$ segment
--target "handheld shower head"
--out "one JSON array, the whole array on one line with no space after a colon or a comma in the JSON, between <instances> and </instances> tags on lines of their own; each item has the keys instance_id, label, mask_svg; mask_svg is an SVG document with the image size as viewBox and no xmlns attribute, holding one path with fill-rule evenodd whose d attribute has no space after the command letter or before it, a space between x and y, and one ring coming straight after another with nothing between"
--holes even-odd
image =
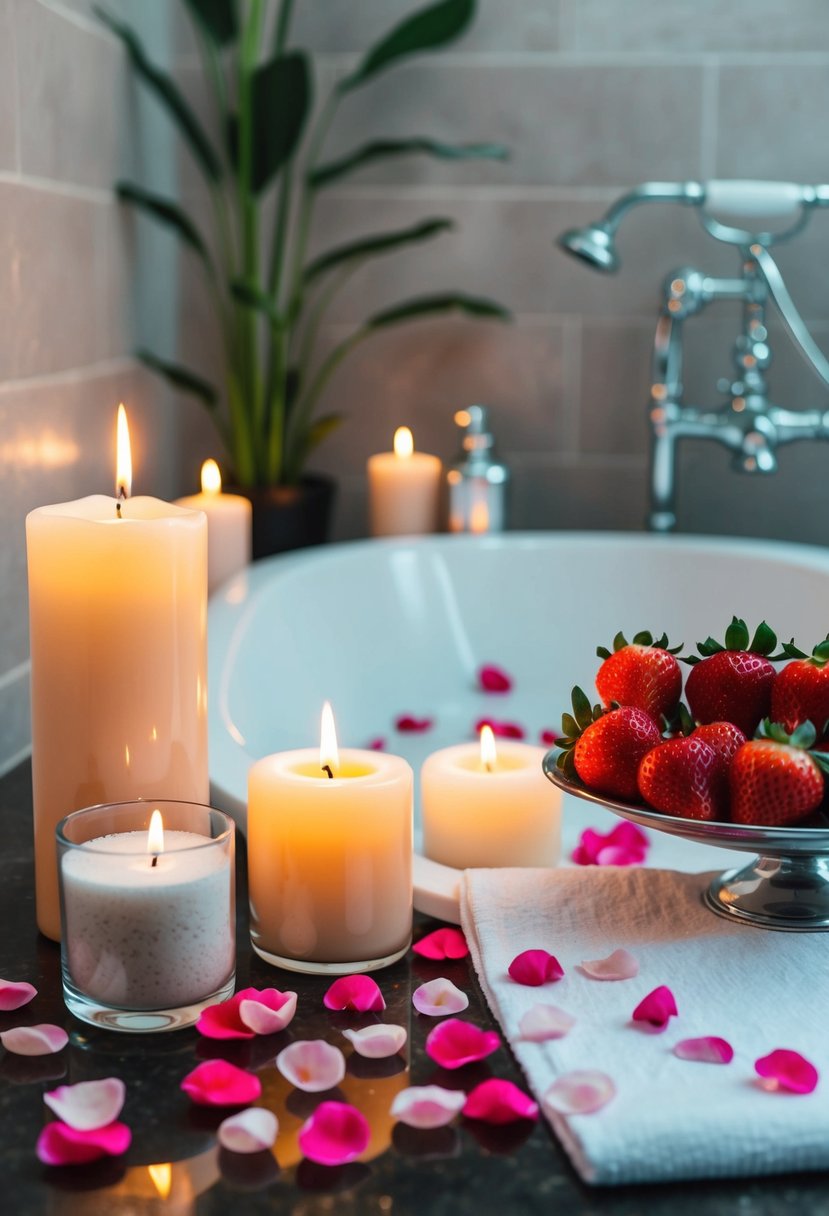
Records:
<instances>
[{"instance_id":1,"label":"handheld shower head","mask_svg":"<svg viewBox=\"0 0 829 1216\"><path fill-rule=\"evenodd\" d=\"M615 224L612 230L608 224L593 224L568 230L558 238L558 244L564 251L577 257L595 269L608 273L617 272L620 263L615 245Z\"/></svg>"}]
</instances>

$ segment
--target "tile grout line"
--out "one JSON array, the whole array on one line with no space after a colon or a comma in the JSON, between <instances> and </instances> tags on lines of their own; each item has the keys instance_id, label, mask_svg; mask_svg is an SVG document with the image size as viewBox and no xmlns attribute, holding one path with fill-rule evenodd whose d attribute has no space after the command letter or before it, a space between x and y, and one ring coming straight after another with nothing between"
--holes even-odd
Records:
<instances>
[{"instance_id":1,"label":"tile grout line","mask_svg":"<svg viewBox=\"0 0 829 1216\"><path fill-rule=\"evenodd\" d=\"M21 391L44 388L54 387L64 384L80 383L87 380L102 378L132 366L137 366L136 360L124 356L59 371L15 379L7 379L0 382L0 398Z\"/></svg>"},{"instance_id":2,"label":"tile grout line","mask_svg":"<svg viewBox=\"0 0 829 1216\"><path fill-rule=\"evenodd\" d=\"M579 315L564 316L562 327L562 342L563 362L562 373L564 429L562 435L564 452L580 453L579 429L581 398L583 328L583 320Z\"/></svg>"},{"instance_id":3,"label":"tile grout line","mask_svg":"<svg viewBox=\"0 0 829 1216\"><path fill-rule=\"evenodd\" d=\"M0 760L0 777L4 776L19 764L28 758L31 754L32 748L30 742L17 752Z\"/></svg>"},{"instance_id":4,"label":"tile grout line","mask_svg":"<svg viewBox=\"0 0 829 1216\"><path fill-rule=\"evenodd\" d=\"M16 172L0 171L0 185L12 185L41 192L93 203L109 205L116 201L112 191L95 187L90 187L48 178L41 178L26 174L20 170Z\"/></svg>"},{"instance_id":5,"label":"tile grout line","mask_svg":"<svg viewBox=\"0 0 829 1216\"><path fill-rule=\"evenodd\" d=\"M31 661L27 659L0 676L0 692L6 689L9 685L29 676Z\"/></svg>"}]
</instances>

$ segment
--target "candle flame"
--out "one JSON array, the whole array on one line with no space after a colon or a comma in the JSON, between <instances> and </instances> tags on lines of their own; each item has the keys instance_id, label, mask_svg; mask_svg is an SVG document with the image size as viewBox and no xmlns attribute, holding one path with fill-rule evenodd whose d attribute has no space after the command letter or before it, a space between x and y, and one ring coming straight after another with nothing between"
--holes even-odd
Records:
<instances>
[{"instance_id":1,"label":"candle flame","mask_svg":"<svg viewBox=\"0 0 829 1216\"><path fill-rule=\"evenodd\" d=\"M147 1165L147 1170L150 1177L160 1198L164 1200L168 1198L172 1187L172 1164L169 1163Z\"/></svg>"},{"instance_id":2,"label":"candle flame","mask_svg":"<svg viewBox=\"0 0 829 1216\"><path fill-rule=\"evenodd\" d=\"M411 430L407 427L400 427L395 431L393 444L395 456L405 459L411 457L414 450L413 436Z\"/></svg>"},{"instance_id":3,"label":"candle flame","mask_svg":"<svg viewBox=\"0 0 829 1216\"><path fill-rule=\"evenodd\" d=\"M488 532L489 528L489 511L485 501L477 501L472 508L469 519L469 527L471 532L475 534L482 534Z\"/></svg>"},{"instance_id":4,"label":"candle flame","mask_svg":"<svg viewBox=\"0 0 829 1216\"><path fill-rule=\"evenodd\" d=\"M480 736L480 742L481 762L482 766L486 771L491 772L495 766L497 759L497 754L494 734L492 728L488 724L484 724L481 729Z\"/></svg>"},{"instance_id":5,"label":"candle flame","mask_svg":"<svg viewBox=\"0 0 829 1216\"><path fill-rule=\"evenodd\" d=\"M339 756L334 719L330 703L326 701L323 706L321 724L320 761L321 770L327 766L335 776L339 768Z\"/></svg>"},{"instance_id":6,"label":"candle flame","mask_svg":"<svg viewBox=\"0 0 829 1216\"><path fill-rule=\"evenodd\" d=\"M222 487L222 483L220 470L216 461L212 459L208 459L203 464L201 470L201 488L203 493L208 494L220 494Z\"/></svg>"},{"instance_id":7,"label":"candle flame","mask_svg":"<svg viewBox=\"0 0 829 1216\"><path fill-rule=\"evenodd\" d=\"M116 489L116 498L129 498L131 492L132 480L132 466L129 430L125 408L123 404L119 404L117 415Z\"/></svg>"},{"instance_id":8,"label":"candle flame","mask_svg":"<svg viewBox=\"0 0 829 1216\"><path fill-rule=\"evenodd\" d=\"M164 852L164 842L163 821L161 812L157 809L152 812L148 833L148 839L147 848L149 853L156 856Z\"/></svg>"}]
</instances>

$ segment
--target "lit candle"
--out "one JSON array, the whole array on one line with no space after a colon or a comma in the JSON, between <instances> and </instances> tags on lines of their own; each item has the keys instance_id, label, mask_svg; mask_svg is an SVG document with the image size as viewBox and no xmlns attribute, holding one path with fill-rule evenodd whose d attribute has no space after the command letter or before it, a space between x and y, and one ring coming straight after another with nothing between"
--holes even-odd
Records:
<instances>
[{"instance_id":1,"label":"lit candle","mask_svg":"<svg viewBox=\"0 0 829 1216\"><path fill-rule=\"evenodd\" d=\"M208 593L212 594L215 589L249 564L251 559L252 506L250 500L240 495L228 494L222 490L221 473L215 460L204 461L201 471L201 493L176 500L176 505L193 510L201 510L206 514L208 522Z\"/></svg>"},{"instance_id":2,"label":"lit candle","mask_svg":"<svg viewBox=\"0 0 829 1216\"><path fill-rule=\"evenodd\" d=\"M247 830L252 945L267 962L301 971L334 973L371 970L402 957L411 939L412 897L412 769L402 758L366 750L338 749L329 707L324 713L321 747L280 753L260 760L250 769Z\"/></svg>"},{"instance_id":3,"label":"lit candle","mask_svg":"<svg viewBox=\"0 0 829 1216\"><path fill-rule=\"evenodd\" d=\"M127 422L122 414L116 498L99 495L34 510L27 517L32 706L35 869L38 926L46 936L59 940L60 926L54 834L56 824L67 812L103 802L155 796L205 802L209 792L207 756L206 614L207 523L203 515L148 497L131 498Z\"/></svg>"},{"instance_id":4,"label":"lit candle","mask_svg":"<svg viewBox=\"0 0 829 1216\"><path fill-rule=\"evenodd\" d=\"M490 727L483 726L479 743L466 743L435 752L426 759L420 772L424 854L433 860L455 868L510 866L554 866L560 857L560 794L545 778L541 767L545 749L518 742L499 740L497 747Z\"/></svg>"},{"instance_id":5,"label":"lit candle","mask_svg":"<svg viewBox=\"0 0 829 1216\"><path fill-rule=\"evenodd\" d=\"M370 456L368 463L370 525L372 536L424 534L435 532L438 528L439 500L441 480L441 462L436 456L414 451L412 431L403 426L394 433L394 451Z\"/></svg>"}]
</instances>

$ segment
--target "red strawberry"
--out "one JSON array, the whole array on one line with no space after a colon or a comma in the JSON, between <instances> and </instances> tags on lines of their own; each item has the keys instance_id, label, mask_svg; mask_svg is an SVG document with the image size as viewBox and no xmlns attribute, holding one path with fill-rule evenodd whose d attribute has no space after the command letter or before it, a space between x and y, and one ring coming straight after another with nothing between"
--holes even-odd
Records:
<instances>
[{"instance_id":1,"label":"red strawberry","mask_svg":"<svg viewBox=\"0 0 829 1216\"><path fill-rule=\"evenodd\" d=\"M596 654L604 660L596 676L596 687L604 705L609 706L613 703L632 706L642 709L657 721L671 712L679 700L682 684L681 670L674 655L682 648L668 649L668 639L664 634L657 642L649 632L636 633L632 643L628 643L621 632L614 638L612 654L607 648L599 647Z\"/></svg>"},{"instance_id":2,"label":"red strawberry","mask_svg":"<svg viewBox=\"0 0 829 1216\"><path fill-rule=\"evenodd\" d=\"M743 745L733 759L729 776L732 818L736 823L775 827L796 823L818 807L824 797L824 773L829 765L829 758L824 754L818 756L805 750L814 743L815 732L811 722L800 727L790 736L779 724L764 723L766 734Z\"/></svg>"},{"instance_id":3,"label":"red strawberry","mask_svg":"<svg viewBox=\"0 0 829 1216\"><path fill-rule=\"evenodd\" d=\"M609 796L636 801L638 797L637 772L640 761L647 752L662 741L659 727L649 715L636 707L626 706L607 712L599 706L592 707L582 689L575 687L572 694L573 714L565 713L562 717L563 736L557 742L562 750L556 764L571 776L575 773L588 788Z\"/></svg>"},{"instance_id":4,"label":"red strawberry","mask_svg":"<svg viewBox=\"0 0 829 1216\"><path fill-rule=\"evenodd\" d=\"M724 648L711 637L696 647L703 657L683 660L694 665L686 682L685 692L694 720L703 724L719 721L728 721L739 727L747 736L753 735L760 721L768 715L775 672L772 662L783 655L769 657L777 644L776 636L764 621L759 625L751 642L745 622L734 617L726 633Z\"/></svg>"},{"instance_id":5,"label":"red strawberry","mask_svg":"<svg viewBox=\"0 0 829 1216\"><path fill-rule=\"evenodd\" d=\"M652 807L667 814L689 819L710 821L719 818L723 810L723 789L718 770L720 761L713 747L695 734L686 738L672 739L650 750L641 761L638 770L638 786L643 797Z\"/></svg>"},{"instance_id":6,"label":"red strawberry","mask_svg":"<svg viewBox=\"0 0 829 1216\"><path fill-rule=\"evenodd\" d=\"M713 748L718 760L717 769L718 777L725 781L734 756L739 749L747 740L745 734L731 722L715 722L698 726L692 733L692 737L701 739Z\"/></svg>"},{"instance_id":7,"label":"red strawberry","mask_svg":"<svg viewBox=\"0 0 829 1216\"><path fill-rule=\"evenodd\" d=\"M805 721L812 721L819 738L826 734L826 726L829 719L829 635L808 656L791 643L784 644L783 649L793 659L777 673L772 687L771 706L771 719L783 725L790 733Z\"/></svg>"}]
</instances>

